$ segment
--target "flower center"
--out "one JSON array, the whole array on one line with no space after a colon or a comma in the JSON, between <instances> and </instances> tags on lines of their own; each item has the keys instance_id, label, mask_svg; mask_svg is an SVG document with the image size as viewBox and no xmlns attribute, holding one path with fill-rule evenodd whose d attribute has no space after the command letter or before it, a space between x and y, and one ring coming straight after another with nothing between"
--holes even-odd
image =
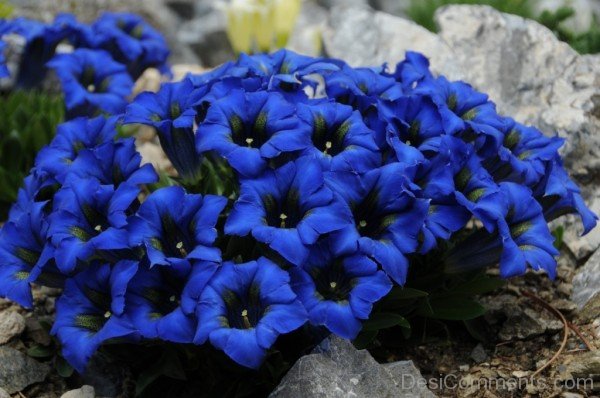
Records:
<instances>
[{"instance_id":1,"label":"flower center","mask_svg":"<svg viewBox=\"0 0 600 398\"><path fill-rule=\"evenodd\" d=\"M353 206L353 213L355 220L357 220L356 226L358 231L361 236L368 237L374 239L379 239L387 230L390 225L394 223L397 218L395 214L386 214L381 212L379 208L377 199L378 195L377 191L371 191L360 204Z\"/></svg>"},{"instance_id":2,"label":"flower center","mask_svg":"<svg viewBox=\"0 0 600 398\"><path fill-rule=\"evenodd\" d=\"M266 213L266 220L268 225L277 228L295 228L300 221L301 221L305 214L300 207L299 199L299 192L293 188L288 191L288 194L279 201L278 201L271 195L267 195L262 198Z\"/></svg>"},{"instance_id":3,"label":"flower center","mask_svg":"<svg viewBox=\"0 0 600 398\"><path fill-rule=\"evenodd\" d=\"M317 293L325 300L340 302L347 301L354 286L353 278L347 275L343 266L343 259L338 259L324 267L315 268L311 271L311 275L315 283Z\"/></svg>"},{"instance_id":4,"label":"flower center","mask_svg":"<svg viewBox=\"0 0 600 398\"><path fill-rule=\"evenodd\" d=\"M94 93L96 89L96 88L94 84L90 84L87 86L87 90L92 93Z\"/></svg>"},{"instance_id":5,"label":"flower center","mask_svg":"<svg viewBox=\"0 0 600 398\"><path fill-rule=\"evenodd\" d=\"M344 140L351 126L350 122L346 121L341 124L329 126L322 115L317 115L314 120L314 126L312 138L313 145L317 148L324 154L332 156L335 156L345 150Z\"/></svg>"},{"instance_id":6,"label":"flower center","mask_svg":"<svg viewBox=\"0 0 600 398\"><path fill-rule=\"evenodd\" d=\"M259 148L270 139L267 129L267 112L260 112L254 120L249 120L247 121L236 115L231 116L229 120L231 135L233 142L240 146L252 148Z\"/></svg>"}]
</instances>

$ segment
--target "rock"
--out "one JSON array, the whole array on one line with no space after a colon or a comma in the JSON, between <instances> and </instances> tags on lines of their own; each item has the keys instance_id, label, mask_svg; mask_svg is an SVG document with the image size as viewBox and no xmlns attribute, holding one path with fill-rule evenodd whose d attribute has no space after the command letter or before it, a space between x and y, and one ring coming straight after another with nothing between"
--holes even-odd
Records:
<instances>
[{"instance_id":1,"label":"rock","mask_svg":"<svg viewBox=\"0 0 600 398\"><path fill-rule=\"evenodd\" d=\"M583 308L579 311L578 316L582 321L587 322L593 322L596 320L600 320L600 293L597 293L585 304Z\"/></svg>"},{"instance_id":2,"label":"rock","mask_svg":"<svg viewBox=\"0 0 600 398\"><path fill-rule=\"evenodd\" d=\"M600 295L600 250L597 250L588 260L583 267L580 268L573 279L573 292L571 298L581 310L595 295Z\"/></svg>"},{"instance_id":3,"label":"rock","mask_svg":"<svg viewBox=\"0 0 600 398\"><path fill-rule=\"evenodd\" d=\"M470 357L474 362L478 364L487 361L488 357L488 356L482 344L480 343L475 346L470 355Z\"/></svg>"},{"instance_id":4,"label":"rock","mask_svg":"<svg viewBox=\"0 0 600 398\"><path fill-rule=\"evenodd\" d=\"M92 386L86 385L85 385L80 388L75 390L68 391L61 396L61 398L94 398L95 396L95 390Z\"/></svg>"},{"instance_id":5,"label":"rock","mask_svg":"<svg viewBox=\"0 0 600 398\"><path fill-rule=\"evenodd\" d=\"M160 145L156 144L152 142L143 142L137 146L137 151L141 154L142 158L142 164L151 163L156 170L163 171L173 168L169 160L166 156Z\"/></svg>"},{"instance_id":6,"label":"rock","mask_svg":"<svg viewBox=\"0 0 600 398\"><path fill-rule=\"evenodd\" d=\"M2 388L0 388L0 398L11 398L9 393L7 391Z\"/></svg>"},{"instance_id":7,"label":"rock","mask_svg":"<svg viewBox=\"0 0 600 398\"><path fill-rule=\"evenodd\" d=\"M594 351L591 351L575 356L571 362L567 364L565 373L573 378L579 378L583 379L590 378L600 383L600 353L599 349Z\"/></svg>"},{"instance_id":8,"label":"rock","mask_svg":"<svg viewBox=\"0 0 600 398\"><path fill-rule=\"evenodd\" d=\"M193 19L182 24L177 34L178 41L190 47L202 64L206 66L213 67L235 58L233 51L227 37L226 28L226 18L223 12L213 5L210 9L204 11L204 14L197 16ZM197 62L182 62L185 63L199 63Z\"/></svg>"},{"instance_id":9,"label":"rock","mask_svg":"<svg viewBox=\"0 0 600 398\"><path fill-rule=\"evenodd\" d=\"M501 113L512 116L518 121L537 126L548 135L557 134L567 139L563 152L566 166L581 184L585 200L597 214L600 210L600 192L597 188L597 177L600 173L600 55L581 56L565 43L558 40L552 32L538 23L512 15L501 13L487 6L452 5L439 9L436 13L436 21L440 29L440 37L452 50L454 58L465 74L465 80L489 95L496 102ZM583 238L579 237L581 228L576 218L571 216L559 221L566 226L563 241L579 260L583 259L600 246L600 227Z\"/></svg>"},{"instance_id":10,"label":"rock","mask_svg":"<svg viewBox=\"0 0 600 398\"><path fill-rule=\"evenodd\" d=\"M442 73L451 79L459 79L463 77L462 69L452 51L440 37L413 22L381 12L362 7L338 6L331 10L328 24L323 33L324 51L330 56L343 59L353 66L376 66L387 62L391 68L404 59L406 50L418 51L430 58L431 68L435 73Z\"/></svg>"},{"instance_id":11,"label":"rock","mask_svg":"<svg viewBox=\"0 0 600 398\"><path fill-rule=\"evenodd\" d=\"M547 333L555 333L560 331L564 328L562 322L554 319L550 320L543 318L540 313L528 308L513 307L511 310L507 319L500 330L498 335L500 339L506 341L521 340Z\"/></svg>"},{"instance_id":12,"label":"rock","mask_svg":"<svg viewBox=\"0 0 600 398\"><path fill-rule=\"evenodd\" d=\"M52 342L52 340L48 332L42 325L37 317L31 317L26 318L26 334L27 338L32 339L35 343L47 346Z\"/></svg>"},{"instance_id":13,"label":"rock","mask_svg":"<svg viewBox=\"0 0 600 398\"><path fill-rule=\"evenodd\" d=\"M0 349L0 388L2 388L11 394L21 391L30 385L36 383L41 382L46 378L50 371L50 366L38 362L17 350L3 345Z\"/></svg>"},{"instance_id":14,"label":"rock","mask_svg":"<svg viewBox=\"0 0 600 398\"><path fill-rule=\"evenodd\" d=\"M20 335L25 329L26 323L24 317L18 313L13 311L5 311L0 313L0 345L6 343L14 337Z\"/></svg>"},{"instance_id":15,"label":"rock","mask_svg":"<svg viewBox=\"0 0 600 398\"><path fill-rule=\"evenodd\" d=\"M322 33L327 25L328 15L328 10L314 2L309 1L303 3L300 14L286 47L295 52L312 56L317 56L321 55L322 49Z\"/></svg>"},{"instance_id":16,"label":"rock","mask_svg":"<svg viewBox=\"0 0 600 398\"><path fill-rule=\"evenodd\" d=\"M333 336L326 339L310 354L301 358L297 362L283 379L278 387L271 393L270 398L286 398L301 397L305 398L320 397L326 398L345 397L434 397L433 393L426 389L424 380L411 361L382 365L378 364L366 350L356 350L349 341Z\"/></svg>"}]
</instances>

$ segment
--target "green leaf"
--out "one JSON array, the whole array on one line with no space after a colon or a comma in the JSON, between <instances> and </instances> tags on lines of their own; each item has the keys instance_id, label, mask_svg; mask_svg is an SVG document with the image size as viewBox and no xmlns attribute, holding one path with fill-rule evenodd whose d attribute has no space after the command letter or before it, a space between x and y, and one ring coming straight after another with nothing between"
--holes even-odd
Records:
<instances>
[{"instance_id":1,"label":"green leaf","mask_svg":"<svg viewBox=\"0 0 600 398\"><path fill-rule=\"evenodd\" d=\"M390 328L395 326L399 326L405 328L410 329L410 323L403 317L397 314L388 312L378 312L371 314L368 320L363 323L363 331L369 331L378 330Z\"/></svg>"},{"instance_id":2,"label":"green leaf","mask_svg":"<svg viewBox=\"0 0 600 398\"><path fill-rule=\"evenodd\" d=\"M424 291L412 288L403 287L395 286L385 298L391 300L409 300L418 298L427 297L428 293Z\"/></svg>"},{"instance_id":3,"label":"green leaf","mask_svg":"<svg viewBox=\"0 0 600 398\"><path fill-rule=\"evenodd\" d=\"M484 275L481 275L469 281L463 283L451 289L450 294L454 295L459 294L469 296L471 296L488 293L496 290L506 285L506 281L497 277L493 277Z\"/></svg>"},{"instance_id":4,"label":"green leaf","mask_svg":"<svg viewBox=\"0 0 600 398\"><path fill-rule=\"evenodd\" d=\"M155 362L139 375L136 384L136 396L140 395L153 383L163 376L178 380L186 380L186 375L180 360L176 352L167 349L159 360Z\"/></svg>"},{"instance_id":5,"label":"green leaf","mask_svg":"<svg viewBox=\"0 0 600 398\"><path fill-rule=\"evenodd\" d=\"M417 314L427 317L435 319L443 320L460 321L473 319L483 315L486 311L484 307L476 301L468 299L455 297L442 298L429 300L430 308L420 308Z\"/></svg>"},{"instance_id":6,"label":"green leaf","mask_svg":"<svg viewBox=\"0 0 600 398\"><path fill-rule=\"evenodd\" d=\"M46 358L52 357L55 353L55 349L51 346L45 346L37 344L30 347L27 351L27 353L30 357L43 359Z\"/></svg>"},{"instance_id":7,"label":"green leaf","mask_svg":"<svg viewBox=\"0 0 600 398\"><path fill-rule=\"evenodd\" d=\"M369 346L372 342L377 336L379 332L378 330L373 330L365 331L364 328L361 332L353 342L354 346L358 349L365 349L369 347Z\"/></svg>"},{"instance_id":8,"label":"green leaf","mask_svg":"<svg viewBox=\"0 0 600 398\"><path fill-rule=\"evenodd\" d=\"M61 377L66 378L70 377L74 372L74 370L70 365L63 357L59 356L56 359L55 364L55 368L57 372Z\"/></svg>"}]
</instances>

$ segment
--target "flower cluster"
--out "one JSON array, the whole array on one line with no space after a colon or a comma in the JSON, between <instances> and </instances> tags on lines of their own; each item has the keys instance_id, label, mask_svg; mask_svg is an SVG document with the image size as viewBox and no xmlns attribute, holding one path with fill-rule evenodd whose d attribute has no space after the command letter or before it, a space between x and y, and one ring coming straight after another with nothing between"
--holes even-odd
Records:
<instances>
[{"instance_id":1,"label":"flower cluster","mask_svg":"<svg viewBox=\"0 0 600 398\"><path fill-rule=\"evenodd\" d=\"M137 15L124 13L104 13L91 25L80 23L72 14L62 14L56 17L53 23L47 24L24 18L18 18L10 20L0 20L0 39L11 35L19 37L23 43L23 52L18 71L15 71L15 83L17 87L28 89L39 87L44 80L47 68L54 70L61 83L64 92L68 118L101 114L116 114L123 111L133 87L133 82L148 68L153 67L167 72L166 62L169 52L164 37ZM5 77L7 71L0 66L0 77ZM6 44L0 40L0 54ZM4 63L0 55L0 65Z\"/></svg>"},{"instance_id":2,"label":"flower cluster","mask_svg":"<svg viewBox=\"0 0 600 398\"><path fill-rule=\"evenodd\" d=\"M587 232L596 224L596 218L584 204L577 186L568 177L557 151L563 141L498 114L492 101L466 84L431 75L426 58L413 52L392 71L385 68L352 68L342 61L301 56L286 50L269 55L245 56L203 75L191 75L181 82L164 84L158 93L143 93L127 106L124 115L110 118L76 119L61 125L53 142L41 152L0 235L0 294L27 306L32 306L30 283L64 286L52 332L61 340L65 357L80 371L100 344L109 339L137 342L150 339L176 343L211 344L242 365L257 369L279 336L302 328L322 328L348 339L355 338L375 305L396 285L405 285L412 260L436 252L435 260L449 272L468 271L498 264L504 278L524 273L528 267L555 275L557 253L547 223L563 214L578 213ZM132 139L115 139L115 122L122 117L123 123L140 123L155 127L164 149L179 174L179 184L149 192L143 187L158 178L150 166L141 166ZM214 179L214 173L232 178Z\"/></svg>"}]
</instances>

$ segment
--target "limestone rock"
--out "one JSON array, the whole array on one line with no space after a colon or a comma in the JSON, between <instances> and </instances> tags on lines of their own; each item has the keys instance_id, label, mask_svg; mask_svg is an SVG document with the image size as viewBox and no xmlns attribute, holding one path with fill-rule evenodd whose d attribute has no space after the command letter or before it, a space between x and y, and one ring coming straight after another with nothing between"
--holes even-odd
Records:
<instances>
[{"instance_id":1,"label":"limestone rock","mask_svg":"<svg viewBox=\"0 0 600 398\"><path fill-rule=\"evenodd\" d=\"M373 397L435 397L432 393L424 387L424 381L419 372L410 361L381 365L376 362L366 350L356 350L349 341L333 336L326 339L309 355L302 357L292 368L270 396L272 398L306 398L321 397L325 398L348 397L362 398Z\"/></svg>"},{"instance_id":2,"label":"limestone rock","mask_svg":"<svg viewBox=\"0 0 600 398\"><path fill-rule=\"evenodd\" d=\"M42 382L50 372L50 366L38 362L17 350L3 345L0 349L0 387L7 391L10 395L22 390L34 383Z\"/></svg>"},{"instance_id":3,"label":"limestone rock","mask_svg":"<svg viewBox=\"0 0 600 398\"><path fill-rule=\"evenodd\" d=\"M88 385L85 385L80 388L75 390L68 391L61 396L61 398L94 398L95 396L95 391L93 387Z\"/></svg>"},{"instance_id":4,"label":"limestone rock","mask_svg":"<svg viewBox=\"0 0 600 398\"><path fill-rule=\"evenodd\" d=\"M329 56L343 59L353 66L377 66L387 62L390 68L395 68L396 64L404 59L406 51L411 50L420 52L430 58L431 68L435 73L442 73L451 79L459 79L463 77L462 69L458 63L449 46L435 34L411 21L388 14L363 7L337 6L331 10L328 25L323 33L324 49Z\"/></svg>"},{"instance_id":5,"label":"limestone rock","mask_svg":"<svg viewBox=\"0 0 600 398\"><path fill-rule=\"evenodd\" d=\"M0 398L11 398L10 394L5 390L2 388L0 388Z\"/></svg>"},{"instance_id":6,"label":"limestone rock","mask_svg":"<svg viewBox=\"0 0 600 398\"><path fill-rule=\"evenodd\" d=\"M0 345L6 343L14 337L20 335L24 331L26 324L24 317L18 313L13 311L4 311L0 313Z\"/></svg>"},{"instance_id":7,"label":"limestone rock","mask_svg":"<svg viewBox=\"0 0 600 398\"><path fill-rule=\"evenodd\" d=\"M579 309L583 309L586 304L595 296L600 295L600 249L593 256L589 258L585 265L578 270L573 280L573 288L572 299L577 305Z\"/></svg>"}]
</instances>

